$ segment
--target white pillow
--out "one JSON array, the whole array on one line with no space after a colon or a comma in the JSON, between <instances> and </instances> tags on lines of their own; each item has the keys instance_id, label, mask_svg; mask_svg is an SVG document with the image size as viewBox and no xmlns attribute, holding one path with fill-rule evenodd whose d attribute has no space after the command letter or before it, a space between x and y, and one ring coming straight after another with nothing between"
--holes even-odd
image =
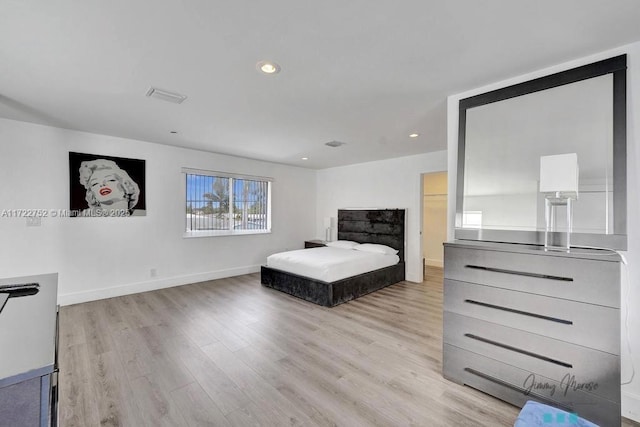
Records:
<instances>
[{"instance_id":1,"label":"white pillow","mask_svg":"<svg viewBox=\"0 0 640 427\"><path fill-rule=\"evenodd\" d=\"M353 249L362 251L382 254L389 255L396 255L399 251L392 248L388 246L379 244L363 243Z\"/></svg>"},{"instance_id":2,"label":"white pillow","mask_svg":"<svg viewBox=\"0 0 640 427\"><path fill-rule=\"evenodd\" d=\"M352 241L342 240L338 240L336 241L326 242L326 246L331 247L341 248L348 249L353 249L361 244Z\"/></svg>"}]
</instances>

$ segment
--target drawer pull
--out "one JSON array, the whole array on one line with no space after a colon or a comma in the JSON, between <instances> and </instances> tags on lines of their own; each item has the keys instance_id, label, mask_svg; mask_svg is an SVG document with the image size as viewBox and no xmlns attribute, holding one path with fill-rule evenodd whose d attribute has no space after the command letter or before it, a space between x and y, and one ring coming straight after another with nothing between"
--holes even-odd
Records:
<instances>
[{"instance_id":1,"label":"drawer pull","mask_svg":"<svg viewBox=\"0 0 640 427\"><path fill-rule=\"evenodd\" d=\"M555 364L568 368L573 368L573 365L568 363L564 362L522 349L505 344L485 338L472 334L467 333L463 336L473 339L489 344L522 354Z\"/></svg>"},{"instance_id":2,"label":"drawer pull","mask_svg":"<svg viewBox=\"0 0 640 427\"><path fill-rule=\"evenodd\" d=\"M524 272L519 271L496 268L473 265L465 265L465 268L488 271L493 272L516 275L546 279L559 281L572 282L574 278L566 277L549 275L536 273Z\"/></svg>"},{"instance_id":3,"label":"drawer pull","mask_svg":"<svg viewBox=\"0 0 640 427\"><path fill-rule=\"evenodd\" d=\"M531 392L524 388L516 386L504 381L487 374L483 373L472 368L467 367L463 370L484 379L505 387L524 394L526 396L531 396L536 400L564 410L568 412L574 412L573 409L563 404L535 393Z\"/></svg>"},{"instance_id":4,"label":"drawer pull","mask_svg":"<svg viewBox=\"0 0 640 427\"><path fill-rule=\"evenodd\" d=\"M481 306L500 310L528 316L538 318L555 322L568 325L573 325L572 321L538 314L519 310L500 306L468 299L465 299L464 302Z\"/></svg>"}]
</instances>

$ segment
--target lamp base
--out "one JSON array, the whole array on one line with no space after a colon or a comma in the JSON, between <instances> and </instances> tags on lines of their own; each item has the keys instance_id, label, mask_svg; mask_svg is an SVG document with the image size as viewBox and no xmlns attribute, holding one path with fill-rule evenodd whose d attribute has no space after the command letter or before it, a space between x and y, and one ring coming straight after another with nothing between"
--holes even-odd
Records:
<instances>
[{"instance_id":1,"label":"lamp base","mask_svg":"<svg viewBox=\"0 0 640 427\"><path fill-rule=\"evenodd\" d=\"M545 230L544 251L570 252L570 233L566 232L554 232Z\"/></svg>"},{"instance_id":2,"label":"lamp base","mask_svg":"<svg viewBox=\"0 0 640 427\"><path fill-rule=\"evenodd\" d=\"M544 246L545 250L570 252L570 239L572 230L573 210L573 203L575 196L571 195L567 195L560 193L554 193L545 195L545 221L546 225L545 230ZM558 212L566 208L566 222L564 225L564 230L560 230Z\"/></svg>"}]
</instances>

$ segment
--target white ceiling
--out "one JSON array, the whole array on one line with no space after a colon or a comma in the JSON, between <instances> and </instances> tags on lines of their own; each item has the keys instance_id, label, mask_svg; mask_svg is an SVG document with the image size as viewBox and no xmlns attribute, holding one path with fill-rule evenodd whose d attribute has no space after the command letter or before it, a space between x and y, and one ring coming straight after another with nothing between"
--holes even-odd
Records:
<instances>
[{"instance_id":1,"label":"white ceiling","mask_svg":"<svg viewBox=\"0 0 640 427\"><path fill-rule=\"evenodd\" d=\"M226 1L218 0L0 0L0 117L314 168L322 168L446 149L446 96L558 63L640 40L640 0L396 0L321 0ZM144 97L150 85L189 96L181 106ZM269 76L258 73L254 64L263 59L275 60L282 66L281 74ZM341 148L329 148L323 144L334 139L348 143ZM414 140L407 137L414 131L421 135Z\"/></svg>"}]
</instances>

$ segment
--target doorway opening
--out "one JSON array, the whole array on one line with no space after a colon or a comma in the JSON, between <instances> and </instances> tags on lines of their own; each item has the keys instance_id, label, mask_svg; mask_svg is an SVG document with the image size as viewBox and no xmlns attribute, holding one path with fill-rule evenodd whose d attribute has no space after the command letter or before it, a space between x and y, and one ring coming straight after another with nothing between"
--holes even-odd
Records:
<instances>
[{"instance_id":1,"label":"doorway opening","mask_svg":"<svg viewBox=\"0 0 640 427\"><path fill-rule=\"evenodd\" d=\"M443 244L447 239L447 172L423 173L422 176L423 181L422 190L422 209L423 213L422 224L422 242L423 274L425 279L430 276L436 275L441 277L444 260L444 255Z\"/></svg>"}]
</instances>

